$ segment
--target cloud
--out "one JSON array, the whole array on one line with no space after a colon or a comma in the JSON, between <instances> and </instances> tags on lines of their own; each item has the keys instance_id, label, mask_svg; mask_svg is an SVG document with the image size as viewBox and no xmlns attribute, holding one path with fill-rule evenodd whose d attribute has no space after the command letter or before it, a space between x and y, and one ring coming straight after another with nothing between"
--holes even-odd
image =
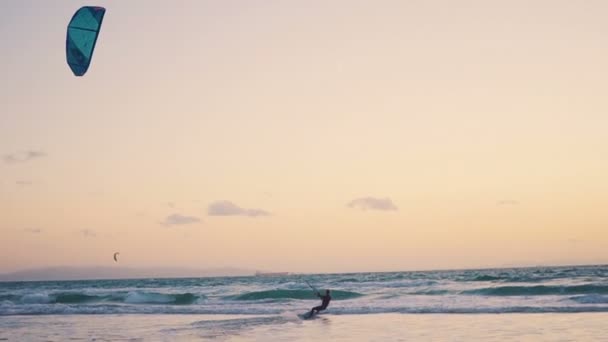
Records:
<instances>
[{"instance_id":1,"label":"cloud","mask_svg":"<svg viewBox=\"0 0 608 342\"><path fill-rule=\"evenodd\" d=\"M175 213L166 217L164 221L161 222L161 224L166 226L181 225L200 223L201 221L198 217L182 215L177 213Z\"/></svg>"},{"instance_id":2,"label":"cloud","mask_svg":"<svg viewBox=\"0 0 608 342\"><path fill-rule=\"evenodd\" d=\"M23 180L19 180L15 182L16 185L21 186L29 186L33 184L33 182L31 181Z\"/></svg>"},{"instance_id":3,"label":"cloud","mask_svg":"<svg viewBox=\"0 0 608 342\"><path fill-rule=\"evenodd\" d=\"M97 235L95 231L88 229L81 229L79 232L86 238L92 237L96 237Z\"/></svg>"},{"instance_id":4,"label":"cloud","mask_svg":"<svg viewBox=\"0 0 608 342\"><path fill-rule=\"evenodd\" d=\"M42 229L36 228L27 228L23 229L23 232L33 234L38 234L42 233Z\"/></svg>"},{"instance_id":5,"label":"cloud","mask_svg":"<svg viewBox=\"0 0 608 342\"><path fill-rule=\"evenodd\" d=\"M358 198L351 201L347 204L348 207L356 209L365 210L393 211L397 211L398 209L395 205L390 198L361 197L363 198Z\"/></svg>"},{"instance_id":6,"label":"cloud","mask_svg":"<svg viewBox=\"0 0 608 342\"><path fill-rule=\"evenodd\" d=\"M508 206L512 206L519 205L520 203L519 201L515 200L504 199L502 200L497 201L497 205Z\"/></svg>"},{"instance_id":7,"label":"cloud","mask_svg":"<svg viewBox=\"0 0 608 342\"><path fill-rule=\"evenodd\" d=\"M242 208L233 203L229 201L218 201L211 203L208 207L208 216L246 216L251 217L268 216L272 214L264 210L260 209L252 209Z\"/></svg>"},{"instance_id":8,"label":"cloud","mask_svg":"<svg viewBox=\"0 0 608 342\"><path fill-rule=\"evenodd\" d=\"M45 157L46 153L42 151L30 150L25 151L13 153L12 154L4 155L3 158L4 162L9 164L16 163L21 163L30 161L34 159Z\"/></svg>"}]
</instances>

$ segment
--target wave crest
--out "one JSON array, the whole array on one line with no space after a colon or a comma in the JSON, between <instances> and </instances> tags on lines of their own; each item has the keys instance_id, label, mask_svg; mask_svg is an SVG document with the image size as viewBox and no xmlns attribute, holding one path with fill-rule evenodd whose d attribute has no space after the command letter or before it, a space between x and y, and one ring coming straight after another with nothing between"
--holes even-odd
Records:
<instances>
[{"instance_id":1,"label":"wave crest","mask_svg":"<svg viewBox=\"0 0 608 342\"><path fill-rule=\"evenodd\" d=\"M174 294L163 294L155 293L135 292L131 292L125 297L124 301L125 303L134 304L163 304L184 305L193 304L200 298L192 293Z\"/></svg>"},{"instance_id":2,"label":"wave crest","mask_svg":"<svg viewBox=\"0 0 608 342\"><path fill-rule=\"evenodd\" d=\"M470 295L497 296L530 296L553 295L582 294L608 294L608 286L587 284L587 285L555 286L545 286L541 285L531 286L503 286L483 288L463 291L461 294Z\"/></svg>"},{"instance_id":3,"label":"wave crest","mask_svg":"<svg viewBox=\"0 0 608 342\"><path fill-rule=\"evenodd\" d=\"M293 299L308 300L319 299L314 293L309 290L298 290L276 289L277 290L272 290L252 292L245 293L235 296L230 297L230 299L239 300L255 300L278 299ZM357 298L363 296L362 294L354 292L335 290L331 292L332 299L337 300L343 300Z\"/></svg>"},{"instance_id":4,"label":"wave crest","mask_svg":"<svg viewBox=\"0 0 608 342\"><path fill-rule=\"evenodd\" d=\"M569 298L569 299L581 304L608 304L608 296L596 294L588 294L590 295L585 295L573 297Z\"/></svg>"},{"instance_id":5,"label":"wave crest","mask_svg":"<svg viewBox=\"0 0 608 342\"><path fill-rule=\"evenodd\" d=\"M0 300L18 304L85 304L108 303L148 304L186 305L194 303L205 296L200 295L198 296L191 293L172 294L168 294L134 291L136 292L105 294L98 294L98 295L76 292L42 293L33 293L20 296L15 295L1 296Z\"/></svg>"}]
</instances>

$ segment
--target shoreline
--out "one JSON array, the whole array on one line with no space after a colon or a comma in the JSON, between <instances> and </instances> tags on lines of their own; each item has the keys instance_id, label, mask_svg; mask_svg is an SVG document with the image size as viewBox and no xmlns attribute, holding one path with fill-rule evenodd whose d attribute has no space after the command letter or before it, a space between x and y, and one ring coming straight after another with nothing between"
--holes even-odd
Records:
<instances>
[{"instance_id":1,"label":"shoreline","mask_svg":"<svg viewBox=\"0 0 608 342\"><path fill-rule=\"evenodd\" d=\"M499 314L399 314L391 313L352 315L322 315L315 319L301 320L289 312L279 315L240 315L186 314L164 315L153 314L87 315L4 316L0 322L0 340L37 340L60 341L69 336L74 339L127 340L132 339L155 340L192 340L253 341L263 340L284 341L336 340L346 341L399 340L427 341L448 340L520 341L599 340L605 338L605 323L608 318L608 313L521 313Z\"/></svg>"}]
</instances>

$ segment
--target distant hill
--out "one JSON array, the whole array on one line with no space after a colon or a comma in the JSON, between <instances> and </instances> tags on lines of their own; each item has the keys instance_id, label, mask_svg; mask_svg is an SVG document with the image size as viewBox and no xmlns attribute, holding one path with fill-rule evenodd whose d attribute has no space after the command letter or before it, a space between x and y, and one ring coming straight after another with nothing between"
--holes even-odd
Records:
<instances>
[{"instance_id":1,"label":"distant hill","mask_svg":"<svg viewBox=\"0 0 608 342\"><path fill-rule=\"evenodd\" d=\"M179 268L130 268L108 267L49 267L43 268L26 270L9 273L0 274L0 281L31 281L54 280L78 280L101 279L122 279L145 278L169 278L192 277L240 276L253 276L255 272L251 270L235 268L217 268L201 269Z\"/></svg>"}]
</instances>

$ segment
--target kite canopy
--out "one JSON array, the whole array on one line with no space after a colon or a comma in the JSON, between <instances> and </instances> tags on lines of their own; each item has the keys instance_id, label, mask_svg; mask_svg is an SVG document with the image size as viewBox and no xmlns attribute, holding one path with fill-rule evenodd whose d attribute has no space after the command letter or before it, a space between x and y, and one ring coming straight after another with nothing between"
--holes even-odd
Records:
<instances>
[{"instance_id":1,"label":"kite canopy","mask_svg":"<svg viewBox=\"0 0 608 342\"><path fill-rule=\"evenodd\" d=\"M114 253L113 258L116 263L118 260L118 258L117 258L120 253L119 252L115 252L117 253Z\"/></svg>"},{"instance_id":2,"label":"kite canopy","mask_svg":"<svg viewBox=\"0 0 608 342\"><path fill-rule=\"evenodd\" d=\"M104 15L106 10L102 7L88 6L80 8L73 16L68 25L66 43L66 56L67 62L75 76L83 76L87 71L91 62L95 46L101 27Z\"/></svg>"}]
</instances>

